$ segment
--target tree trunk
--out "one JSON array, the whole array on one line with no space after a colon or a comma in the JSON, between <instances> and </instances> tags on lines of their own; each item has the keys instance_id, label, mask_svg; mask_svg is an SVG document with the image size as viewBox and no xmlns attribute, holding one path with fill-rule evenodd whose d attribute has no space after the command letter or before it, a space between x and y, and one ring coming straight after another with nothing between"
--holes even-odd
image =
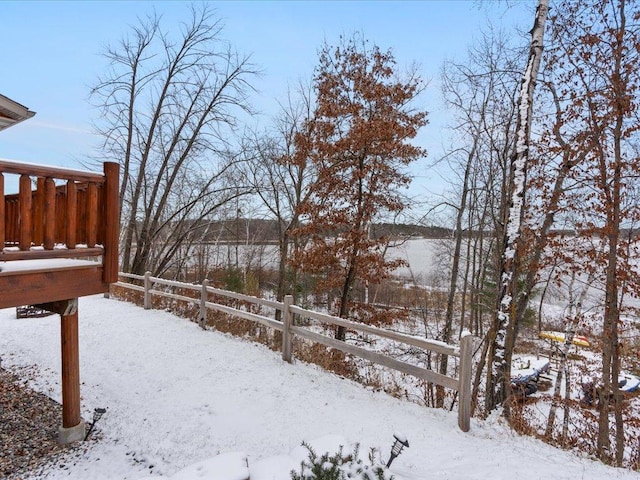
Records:
<instances>
[{"instance_id":1,"label":"tree trunk","mask_svg":"<svg viewBox=\"0 0 640 480\"><path fill-rule=\"evenodd\" d=\"M510 204L507 213L503 243L500 280L501 284L497 308L497 314L492 333L491 363L489 388L487 394L489 411L502 403L505 408L505 415L509 418L509 406L507 400L509 395L511 364L511 358L517 332L517 325L515 321L516 305L515 301L518 294L519 262L517 252L522 249L520 242L525 203L526 184L533 96L543 48L544 27L548 10L548 0L539 0L534 24L531 34L531 45L529 57L523 76L518 104L518 117L516 129L516 144L515 151L511 158L508 190Z\"/></svg>"},{"instance_id":2,"label":"tree trunk","mask_svg":"<svg viewBox=\"0 0 640 480\"><path fill-rule=\"evenodd\" d=\"M455 243L449 289L446 308L444 328L441 339L444 343L449 343L450 339L455 308L455 298L456 294L463 234L462 223L466 210L467 198L469 191L469 178L471 170L472 162L475 157L478 139L476 137L466 163L463 181L460 204L458 210L456 218ZM436 407L442 408L444 401L444 387L438 385L436 388ZM447 376L448 364L448 356L444 354L441 357L439 372L443 375Z\"/></svg>"}]
</instances>

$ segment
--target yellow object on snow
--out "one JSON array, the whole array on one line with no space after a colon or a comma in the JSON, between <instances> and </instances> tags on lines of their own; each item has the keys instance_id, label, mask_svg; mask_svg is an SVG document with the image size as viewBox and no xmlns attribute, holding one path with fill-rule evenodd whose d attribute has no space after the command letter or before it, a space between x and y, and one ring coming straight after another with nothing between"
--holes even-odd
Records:
<instances>
[{"instance_id":1,"label":"yellow object on snow","mask_svg":"<svg viewBox=\"0 0 640 480\"><path fill-rule=\"evenodd\" d=\"M556 331L542 331L539 333L539 337L542 338L562 343L566 342L565 341L565 333ZM589 341L586 337L579 335L574 335L571 342L575 345L585 347L589 347L591 346Z\"/></svg>"}]
</instances>

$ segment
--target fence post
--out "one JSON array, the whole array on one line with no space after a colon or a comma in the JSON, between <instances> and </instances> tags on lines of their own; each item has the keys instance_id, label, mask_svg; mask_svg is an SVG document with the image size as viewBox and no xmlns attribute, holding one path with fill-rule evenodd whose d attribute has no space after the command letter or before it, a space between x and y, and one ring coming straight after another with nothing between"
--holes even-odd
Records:
<instances>
[{"instance_id":1,"label":"fence post","mask_svg":"<svg viewBox=\"0 0 640 480\"><path fill-rule=\"evenodd\" d=\"M473 336L468 332L463 332L460 342L460 362L459 387L458 425L463 432L468 432L470 428L471 400L471 380L472 366L473 344Z\"/></svg>"},{"instance_id":2,"label":"fence post","mask_svg":"<svg viewBox=\"0 0 640 480\"><path fill-rule=\"evenodd\" d=\"M150 292L151 288L151 282L150 278L151 276L151 272L147 271L146 270L144 277L144 309L150 309L151 307L151 296Z\"/></svg>"},{"instance_id":3,"label":"fence post","mask_svg":"<svg viewBox=\"0 0 640 480\"><path fill-rule=\"evenodd\" d=\"M200 311L199 315L200 315L199 321L201 329L206 329L206 325L207 313L206 309L207 293L208 280L205 278L202 283L200 303Z\"/></svg>"},{"instance_id":4,"label":"fence post","mask_svg":"<svg viewBox=\"0 0 640 480\"><path fill-rule=\"evenodd\" d=\"M293 295L286 295L284 298L283 321L282 344L282 357L284 361L291 363L292 359L292 344L290 328L292 321L292 314L290 307L293 302Z\"/></svg>"}]
</instances>

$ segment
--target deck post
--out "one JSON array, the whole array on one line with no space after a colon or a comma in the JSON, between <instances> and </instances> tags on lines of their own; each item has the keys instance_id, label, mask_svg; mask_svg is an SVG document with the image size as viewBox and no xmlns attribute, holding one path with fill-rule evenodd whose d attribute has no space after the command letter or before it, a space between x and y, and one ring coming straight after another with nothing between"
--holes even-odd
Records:
<instances>
[{"instance_id":1,"label":"deck post","mask_svg":"<svg viewBox=\"0 0 640 480\"><path fill-rule=\"evenodd\" d=\"M0 245L4 249L6 228L5 225L5 209L4 186L4 176L0 171Z\"/></svg>"},{"instance_id":2,"label":"deck post","mask_svg":"<svg viewBox=\"0 0 640 480\"><path fill-rule=\"evenodd\" d=\"M59 429L59 442L65 445L85 438L85 425L80 413L80 390L79 357L78 322L77 299L69 300L66 308L60 312L61 320L61 350L62 372L62 425Z\"/></svg>"},{"instance_id":3,"label":"deck post","mask_svg":"<svg viewBox=\"0 0 640 480\"><path fill-rule=\"evenodd\" d=\"M290 363L292 362L292 344L290 327L292 323L292 313L290 307L293 302L293 295L286 295L284 298L283 325L282 340L282 359Z\"/></svg>"},{"instance_id":4,"label":"deck post","mask_svg":"<svg viewBox=\"0 0 640 480\"><path fill-rule=\"evenodd\" d=\"M119 255L118 251L119 233L119 221L120 217L119 208L119 164L112 162L105 162L104 167L105 179L105 203L104 210L106 235L104 240L105 256L103 260L104 266L104 283L114 283L118 281L118 267Z\"/></svg>"},{"instance_id":5,"label":"deck post","mask_svg":"<svg viewBox=\"0 0 640 480\"><path fill-rule=\"evenodd\" d=\"M458 424L460 429L465 432L468 432L470 428L471 402L471 382L473 350L473 336L467 332L460 338L460 365L458 397L459 397L458 414Z\"/></svg>"},{"instance_id":6,"label":"deck post","mask_svg":"<svg viewBox=\"0 0 640 480\"><path fill-rule=\"evenodd\" d=\"M20 206L19 215L19 246L20 250L25 251L29 250L31 246L32 234L32 201L31 180L29 175L24 174L20 176L19 183L19 202Z\"/></svg>"},{"instance_id":7,"label":"deck post","mask_svg":"<svg viewBox=\"0 0 640 480\"><path fill-rule=\"evenodd\" d=\"M75 249L77 241L77 232L78 200L77 186L75 180L68 180L66 188L66 206L67 218L65 236L65 242L68 249Z\"/></svg>"},{"instance_id":8,"label":"deck post","mask_svg":"<svg viewBox=\"0 0 640 480\"><path fill-rule=\"evenodd\" d=\"M40 219L44 218L45 187L45 177L38 177L36 181L36 189L34 197L32 200L32 218L34 219L33 224L33 243L36 247L44 244L44 229L43 231L44 224Z\"/></svg>"},{"instance_id":9,"label":"deck post","mask_svg":"<svg viewBox=\"0 0 640 480\"><path fill-rule=\"evenodd\" d=\"M43 242L45 250L52 250L55 246L56 212L56 186L53 178L48 177L44 181L44 205L43 209L44 225L44 233Z\"/></svg>"}]
</instances>

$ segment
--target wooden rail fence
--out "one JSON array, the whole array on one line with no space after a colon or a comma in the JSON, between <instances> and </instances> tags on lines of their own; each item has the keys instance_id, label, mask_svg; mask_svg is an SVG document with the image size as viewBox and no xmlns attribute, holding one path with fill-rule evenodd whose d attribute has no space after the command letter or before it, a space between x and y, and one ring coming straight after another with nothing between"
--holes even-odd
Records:
<instances>
[{"instance_id":1,"label":"wooden rail fence","mask_svg":"<svg viewBox=\"0 0 640 480\"><path fill-rule=\"evenodd\" d=\"M293 356L293 337L296 336L354 355L372 362L457 391L458 395L458 424L461 431L468 432L470 427L473 338L470 334L462 337L459 346L452 345L396 332L351 321L341 318L305 309L293 304L293 296L287 295L283 303L219 289L208 286L206 281L199 285L167 280L152 276L148 271L145 275L118 273L121 278L139 281L141 285L119 281L114 285L127 289L138 291L144 293L144 309L150 309L152 304L151 299L153 295L199 305L199 317L202 325L206 317L206 310L210 309L252 321L282 332L282 359L291 363ZM328 325L341 326L351 330L376 336L437 353L459 358L459 377L455 378L443 375L437 372L404 362L312 331L296 323L296 319L312 319ZM209 294L271 308L282 312L282 322L262 315L209 301ZM199 292L199 299L154 288L159 285Z\"/></svg>"}]
</instances>

